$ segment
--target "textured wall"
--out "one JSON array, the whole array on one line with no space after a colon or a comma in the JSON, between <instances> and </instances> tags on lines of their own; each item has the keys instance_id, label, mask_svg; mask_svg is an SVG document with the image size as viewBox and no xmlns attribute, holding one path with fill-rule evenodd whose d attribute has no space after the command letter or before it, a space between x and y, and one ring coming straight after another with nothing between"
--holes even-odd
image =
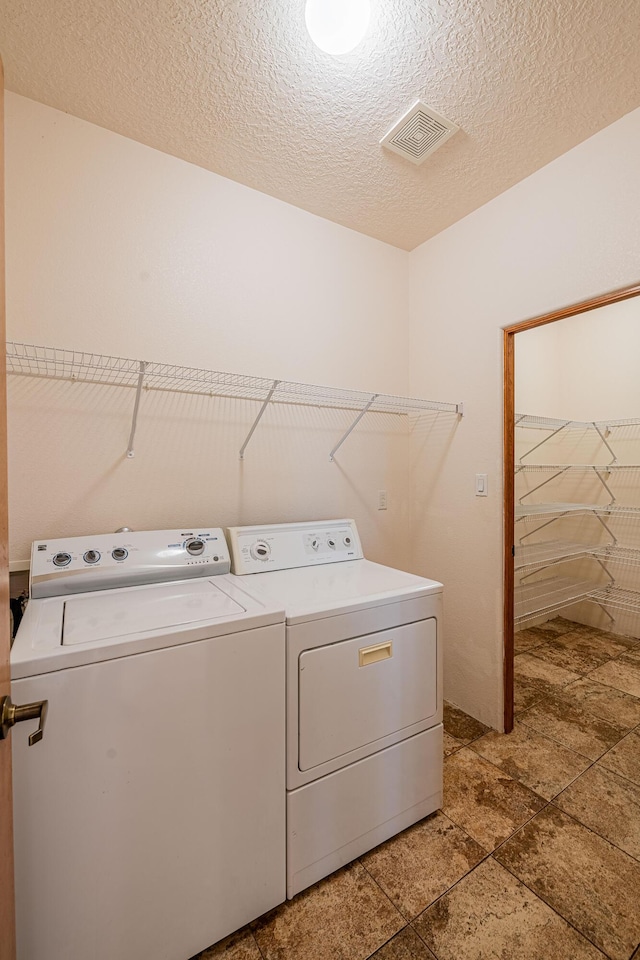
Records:
<instances>
[{"instance_id":1,"label":"textured wall","mask_svg":"<svg viewBox=\"0 0 640 960\"><path fill-rule=\"evenodd\" d=\"M425 2L421 0L372 0L372 25L363 43L348 56L334 58L316 49L305 30L303 0L154 0L153 4L132 0L4 0L0 8L0 41L9 89L198 164L315 213L410 250L632 109L640 103L637 0L573 0ZM418 96L461 127L461 131L419 168L380 148L380 140Z\"/></svg>"},{"instance_id":2,"label":"textured wall","mask_svg":"<svg viewBox=\"0 0 640 960\"><path fill-rule=\"evenodd\" d=\"M389 392L403 392L407 378L408 257L403 252L85 122L12 94L7 97L7 266L9 339L231 371ZM353 416L346 411L270 410L240 464L237 452L259 405L167 394L143 395L134 460L124 459L134 398L129 390L12 377L9 413L10 451L11 559L25 558L31 539L111 530L124 524L140 529L198 523L228 524L348 515L356 517L370 555L400 565L407 563L407 437L388 416L368 416L331 465L327 455ZM377 490L388 489L389 510L377 513Z\"/></svg>"},{"instance_id":3,"label":"textured wall","mask_svg":"<svg viewBox=\"0 0 640 960\"><path fill-rule=\"evenodd\" d=\"M640 221L637 215L640 199L637 158L640 153L640 114L637 110L554 162L427 243L411 254L411 391L464 397L466 415L453 436L441 436L439 448L414 445L412 459L415 469L412 503L416 573L428 572L446 583L445 695L471 713L496 727L502 723L502 482L502 327L640 279ZM489 473L490 495L485 500L474 497L474 472Z\"/></svg>"}]
</instances>

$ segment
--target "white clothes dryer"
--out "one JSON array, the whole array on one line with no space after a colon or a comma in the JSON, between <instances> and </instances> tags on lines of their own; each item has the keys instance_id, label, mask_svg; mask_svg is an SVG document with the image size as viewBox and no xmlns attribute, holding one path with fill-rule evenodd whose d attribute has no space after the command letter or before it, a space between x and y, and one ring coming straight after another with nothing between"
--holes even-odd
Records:
<instances>
[{"instance_id":1,"label":"white clothes dryer","mask_svg":"<svg viewBox=\"0 0 640 960\"><path fill-rule=\"evenodd\" d=\"M247 577L251 592L286 608L287 713L287 894L288 898L442 806L442 584L365 560L353 519L229 528L233 573Z\"/></svg>"},{"instance_id":2,"label":"white clothes dryer","mask_svg":"<svg viewBox=\"0 0 640 960\"><path fill-rule=\"evenodd\" d=\"M284 615L282 605L249 595L229 572L229 554L221 529L146 532L40 541L33 544L30 600L11 654L13 702L49 702L41 740L29 746L26 730L13 730L15 850L18 960L185 960L285 900L285 728Z\"/></svg>"}]
</instances>

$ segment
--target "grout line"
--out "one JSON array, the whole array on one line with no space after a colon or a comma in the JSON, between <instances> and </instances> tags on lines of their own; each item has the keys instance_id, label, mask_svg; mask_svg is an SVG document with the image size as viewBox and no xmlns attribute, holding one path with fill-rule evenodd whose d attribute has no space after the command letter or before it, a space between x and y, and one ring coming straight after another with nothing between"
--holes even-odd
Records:
<instances>
[{"instance_id":1,"label":"grout line","mask_svg":"<svg viewBox=\"0 0 640 960\"><path fill-rule=\"evenodd\" d=\"M548 906L556 916L573 929L585 940L590 943L601 953L604 958L610 956L589 937L564 916L538 892L527 883L519 877L506 865L497 860L494 861L504 869L536 897Z\"/></svg>"},{"instance_id":2,"label":"grout line","mask_svg":"<svg viewBox=\"0 0 640 960\"><path fill-rule=\"evenodd\" d=\"M360 858L358 858L357 861L362 867L373 882L383 895L389 902L394 909L405 922L405 927L410 923L410 920L406 918L403 912L396 905L391 899L379 882L377 880L370 872ZM434 815L432 814L428 814L427 817ZM393 841L394 837L388 839ZM383 841L384 844L390 841ZM404 829L411 829L409 827ZM402 834L405 831L401 831ZM404 927L400 928L404 930ZM419 823L423 821L418 821ZM376 847L372 849L377 849ZM397 833L395 836L398 836ZM396 934L392 935L395 936ZM422 818L425 819L427 818ZM414 825L409 825L412 826ZM399 932L401 931L396 931ZM393 938L388 938L391 939ZM381 948L376 948L379 949Z\"/></svg>"},{"instance_id":3,"label":"grout line","mask_svg":"<svg viewBox=\"0 0 640 960\"><path fill-rule=\"evenodd\" d=\"M260 946L253 930L250 930L251 936L260 956L263 960L267 960L267 959Z\"/></svg>"}]
</instances>

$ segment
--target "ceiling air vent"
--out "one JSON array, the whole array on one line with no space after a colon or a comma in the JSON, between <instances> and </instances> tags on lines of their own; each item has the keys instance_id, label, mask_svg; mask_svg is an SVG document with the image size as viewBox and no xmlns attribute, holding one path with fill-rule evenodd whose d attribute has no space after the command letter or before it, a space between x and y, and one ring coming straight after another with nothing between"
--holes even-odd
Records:
<instances>
[{"instance_id":1,"label":"ceiling air vent","mask_svg":"<svg viewBox=\"0 0 640 960\"><path fill-rule=\"evenodd\" d=\"M381 141L383 146L417 165L421 163L458 130L458 126L438 114L419 99L393 127Z\"/></svg>"}]
</instances>

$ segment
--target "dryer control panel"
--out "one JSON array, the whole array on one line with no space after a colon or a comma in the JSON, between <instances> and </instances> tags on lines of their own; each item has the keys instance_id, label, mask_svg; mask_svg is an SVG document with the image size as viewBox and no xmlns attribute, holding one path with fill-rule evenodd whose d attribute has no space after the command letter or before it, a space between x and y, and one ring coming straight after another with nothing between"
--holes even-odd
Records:
<instances>
[{"instance_id":1,"label":"dryer control panel","mask_svg":"<svg viewBox=\"0 0 640 960\"><path fill-rule=\"evenodd\" d=\"M230 557L222 530L218 528L131 532L37 541L32 544L30 575L30 594L33 599L128 586L164 582L230 573Z\"/></svg>"},{"instance_id":2,"label":"dryer control panel","mask_svg":"<svg viewBox=\"0 0 640 960\"><path fill-rule=\"evenodd\" d=\"M335 520L228 528L227 532L231 549L232 573L240 575L324 564L364 558L355 522L349 519Z\"/></svg>"}]
</instances>

